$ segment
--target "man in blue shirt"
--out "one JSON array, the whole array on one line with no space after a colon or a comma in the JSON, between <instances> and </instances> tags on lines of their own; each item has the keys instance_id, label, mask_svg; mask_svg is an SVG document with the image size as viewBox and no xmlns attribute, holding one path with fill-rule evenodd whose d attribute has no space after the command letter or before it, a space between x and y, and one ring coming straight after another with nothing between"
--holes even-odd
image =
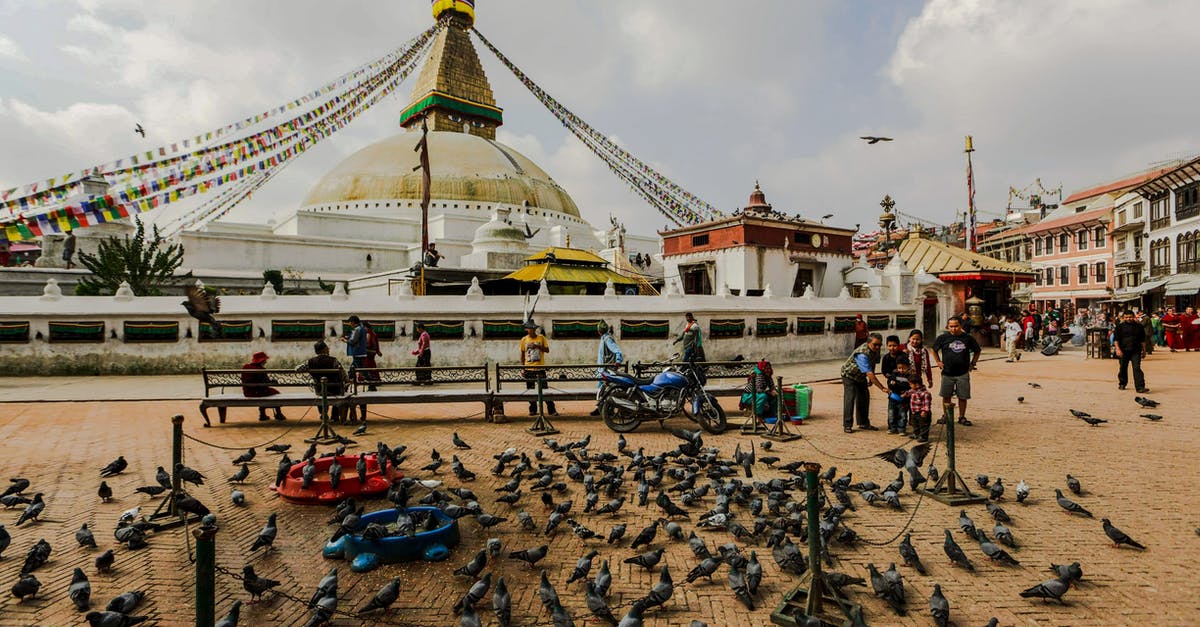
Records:
<instances>
[{"instance_id":1,"label":"man in blue shirt","mask_svg":"<svg viewBox=\"0 0 1200 627\"><path fill-rule=\"evenodd\" d=\"M874 369L879 360L883 339L879 333L870 333L865 342L857 347L841 368L841 376L844 388L843 408L844 406L843 423L845 433L852 433L854 420L862 430L875 431L879 429L869 423L869 386L874 386L887 393L887 387L875 376Z\"/></svg>"},{"instance_id":2,"label":"man in blue shirt","mask_svg":"<svg viewBox=\"0 0 1200 627\"><path fill-rule=\"evenodd\" d=\"M342 339L347 345L346 349L347 355L352 359L352 364L356 369L364 367L364 363L367 355L367 346L365 329L361 323L360 318L356 315L351 315L347 321L353 326L350 334Z\"/></svg>"},{"instance_id":3,"label":"man in blue shirt","mask_svg":"<svg viewBox=\"0 0 1200 627\"><path fill-rule=\"evenodd\" d=\"M596 363L602 367L606 365L623 363L623 354L611 332L611 328L604 321L600 321L598 325L598 330L601 335L598 350ZM600 409L598 405L589 415L595 416L600 415ZM603 383L598 383L599 387Z\"/></svg>"}]
</instances>

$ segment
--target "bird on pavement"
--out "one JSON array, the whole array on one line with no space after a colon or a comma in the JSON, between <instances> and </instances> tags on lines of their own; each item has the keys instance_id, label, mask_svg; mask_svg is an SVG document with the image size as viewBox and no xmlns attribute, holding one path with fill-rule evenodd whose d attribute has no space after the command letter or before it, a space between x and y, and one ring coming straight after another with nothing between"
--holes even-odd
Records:
<instances>
[{"instance_id":1,"label":"bird on pavement","mask_svg":"<svg viewBox=\"0 0 1200 627\"><path fill-rule=\"evenodd\" d=\"M85 617L91 627L128 627L142 623L148 620L149 616L133 616L111 611L98 612L94 611L88 613Z\"/></svg>"},{"instance_id":2,"label":"bird on pavement","mask_svg":"<svg viewBox=\"0 0 1200 627\"><path fill-rule=\"evenodd\" d=\"M566 581L567 584L586 578L590 572L594 557L598 555L598 551L592 550L577 560L576 565L570 576Z\"/></svg>"},{"instance_id":3,"label":"bird on pavement","mask_svg":"<svg viewBox=\"0 0 1200 627\"><path fill-rule=\"evenodd\" d=\"M898 573L890 578L879 572L873 563L868 563L868 569L873 590L877 596L884 599L897 615L902 616L906 614L904 591L901 580L897 579Z\"/></svg>"},{"instance_id":4,"label":"bird on pavement","mask_svg":"<svg viewBox=\"0 0 1200 627\"><path fill-rule=\"evenodd\" d=\"M868 145L873 145L880 142L890 142L894 139L889 137L871 136L863 136L859 138L866 141Z\"/></svg>"},{"instance_id":5,"label":"bird on pavement","mask_svg":"<svg viewBox=\"0 0 1200 627\"><path fill-rule=\"evenodd\" d=\"M1090 512L1075 502L1065 497L1062 493L1061 489L1055 489L1057 502L1061 508L1070 513L1077 513L1090 518L1094 517L1091 512Z\"/></svg>"},{"instance_id":6,"label":"bird on pavement","mask_svg":"<svg viewBox=\"0 0 1200 627\"><path fill-rule=\"evenodd\" d=\"M8 496L22 493L30 486L30 482L28 479L20 477L10 478L10 484L0 496Z\"/></svg>"},{"instance_id":7,"label":"bird on pavement","mask_svg":"<svg viewBox=\"0 0 1200 627\"><path fill-rule=\"evenodd\" d=\"M503 576L500 576L493 590L492 603L493 610L501 627L508 627L511 621L511 596L508 590Z\"/></svg>"},{"instance_id":8,"label":"bird on pavement","mask_svg":"<svg viewBox=\"0 0 1200 627\"><path fill-rule=\"evenodd\" d=\"M98 489L98 495L102 502L108 503L111 499L113 494L112 488L106 483L108 482L102 480Z\"/></svg>"},{"instance_id":9,"label":"bird on pavement","mask_svg":"<svg viewBox=\"0 0 1200 627\"><path fill-rule=\"evenodd\" d=\"M390 581L385 583L368 603L358 610L359 614L380 610L386 611L399 599L400 585L400 581L399 577L395 577Z\"/></svg>"},{"instance_id":10,"label":"bird on pavement","mask_svg":"<svg viewBox=\"0 0 1200 627\"><path fill-rule=\"evenodd\" d=\"M1066 593L1070 586L1071 581L1063 577L1059 577L1044 582L1029 588L1021 592L1020 596L1026 598L1041 598L1045 600L1056 600L1065 605L1061 597Z\"/></svg>"},{"instance_id":11,"label":"bird on pavement","mask_svg":"<svg viewBox=\"0 0 1200 627\"><path fill-rule=\"evenodd\" d=\"M265 548L266 551L273 549L273 543L276 539L278 530L276 521L277 517L276 513L270 514L267 522L261 530L250 548L250 553L260 548Z\"/></svg>"},{"instance_id":12,"label":"bird on pavement","mask_svg":"<svg viewBox=\"0 0 1200 627\"><path fill-rule=\"evenodd\" d=\"M252 595L250 603L254 603L256 599L261 599L262 594L280 585L281 582L257 576L252 565L247 565L243 567L243 588Z\"/></svg>"},{"instance_id":13,"label":"bird on pavement","mask_svg":"<svg viewBox=\"0 0 1200 627\"><path fill-rule=\"evenodd\" d=\"M459 449L470 450L471 446L461 439L457 432L452 433L452 442L455 447Z\"/></svg>"},{"instance_id":14,"label":"bird on pavement","mask_svg":"<svg viewBox=\"0 0 1200 627\"><path fill-rule=\"evenodd\" d=\"M1016 496L1018 503L1024 504L1024 501L1028 498L1029 492L1029 487L1023 479L1019 481L1019 482L1016 488Z\"/></svg>"},{"instance_id":15,"label":"bird on pavement","mask_svg":"<svg viewBox=\"0 0 1200 627\"><path fill-rule=\"evenodd\" d=\"M222 337L222 324L213 316L220 312L220 298L207 292L203 287L192 285L185 289L186 299L180 303L187 311L190 316L201 322L209 324L214 337Z\"/></svg>"},{"instance_id":16,"label":"bird on pavement","mask_svg":"<svg viewBox=\"0 0 1200 627\"><path fill-rule=\"evenodd\" d=\"M249 468L246 463L242 463L240 469L231 476L229 477L228 482L235 483L243 483L249 474Z\"/></svg>"},{"instance_id":17,"label":"bird on pavement","mask_svg":"<svg viewBox=\"0 0 1200 627\"><path fill-rule=\"evenodd\" d=\"M595 590L595 584L591 581L585 581L585 602L590 613L594 616L607 622L612 625L616 625L618 621L602 596Z\"/></svg>"},{"instance_id":18,"label":"bird on pavement","mask_svg":"<svg viewBox=\"0 0 1200 627\"><path fill-rule=\"evenodd\" d=\"M128 467L128 463L123 456L120 456L100 470L100 476L103 478L114 476L121 473Z\"/></svg>"},{"instance_id":19,"label":"bird on pavement","mask_svg":"<svg viewBox=\"0 0 1200 627\"><path fill-rule=\"evenodd\" d=\"M235 600L231 606L229 611L219 620L214 625L214 627L236 627L240 618L240 613L242 605L242 600Z\"/></svg>"},{"instance_id":20,"label":"bird on pavement","mask_svg":"<svg viewBox=\"0 0 1200 627\"><path fill-rule=\"evenodd\" d=\"M1073 494L1078 495L1082 494L1081 484L1078 479L1073 476L1069 474L1066 477L1066 481L1068 488Z\"/></svg>"},{"instance_id":21,"label":"bird on pavement","mask_svg":"<svg viewBox=\"0 0 1200 627\"><path fill-rule=\"evenodd\" d=\"M531 567L546 556L548 552L548 545L542 545L535 548L511 552L509 554L509 558L519 560L525 562Z\"/></svg>"},{"instance_id":22,"label":"bird on pavement","mask_svg":"<svg viewBox=\"0 0 1200 627\"><path fill-rule=\"evenodd\" d=\"M926 575L927 573L924 566L911 542L911 533L906 533L904 539L899 546L899 552L905 565L913 567L920 575Z\"/></svg>"},{"instance_id":23,"label":"bird on pavement","mask_svg":"<svg viewBox=\"0 0 1200 627\"><path fill-rule=\"evenodd\" d=\"M1145 408L1155 408L1160 404L1156 401L1146 397L1138 396L1133 399L1140 405Z\"/></svg>"},{"instance_id":24,"label":"bird on pavement","mask_svg":"<svg viewBox=\"0 0 1200 627\"><path fill-rule=\"evenodd\" d=\"M1146 413L1148 414L1140 414L1139 416L1147 419L1151 421L1158 421L1162 420L1163 416L1156 414Z\"/></svg>"},{"instance_id":25,"label":"bird on pavement","mask_svg":"<svg viewBox=\"0 0 1200 627\"><path fill-rule=\"evenodd\" d=\"M1109 422L1104 419L1095 418L1091 417L1081 417L1079 418L1088 424L1093 427L1102 424Z\"/></svg>"},{"instance_id":26,"label":"bird on pavement","mask_svg":"<svg viewBox=\"0 0 1200 627\"><path fill-rule=\"evenodd\" d=\"M1012 566L1018 566L1020 563L1001 547L990 541L983 530L978 530L977 535L981 550L991 561Z\"/></svg>"},{"instance_id":27,"label":"bird on pavement","mask_svg":"<svg viewBox=\"0 0 1200 627\"><path fill-rule=\"evenodd\" d=\"M336 596L338 589L338 571L337 567L333 567L319 582L317 587L310 599L308 605L310 609L316 607L317 603L326 597L331 596Z\"/></svg>"},{"instance_id":28,"label":"bird on pavement","mask_svg":"<svg viewBox=\"0 0 1200 627\"><path fill-rule=\"evenodd\" d=\"M25 508L18 520L15 526L19 526L28 520L38 521L38 516L45 510L45 504L43 500L43 494L39 492L34 495L33 499Z\"/></svg>"},{"instance_id":29,"label":"bird on pavement","mask_svg":"<svg viewBox=\"0 0 1200 627\"><path fill-rule=\"evenodd\" d=\"M92 532L88 527L88 523L83 523L80 529L75 532L75 539L80 547L97 548L97 544Z\"/></svg>"},{"instance_id":30,"label":"bird on pavement","mask_svg":"<svg viewBox=\"0 0 1200 627\"><path fill-rule=\"evenodd\" d=\"M476 579L486 566L487 560L487 551L481 548L472 559L458 569L454 570L452 574L467 577L472 580Z\"/></svg>"},{"instance_id":31,"label":"bird on pavement","mask_svg":"<svg viewBox=\"0 0 1200 627\"><path fill-rule=\"evenodd\" d=\"M939 627L946 627L949 623L949 619L950 607L948 601L943 594L941 588L940 584L935 584L934 589L929 601L930 605L930 611L935 623Z\"/></svg>"},{"instance_id":32,"label":"bird on pavement","mask_svg":"<svg viewBox=\"0 0 1200 627\"><path fill-rule=\"evenodd\" d=\"M130 614L139 606L146 596L144 591L128 591L112 599L105 608L109 611L125 614Z\"/></svg>"},{"instance_id":33,"label":"bird on pavement","mask_svg":"<svg viewBox=\"0 0 1200 627\"><path fill-rule=\"evenodd\" d=\"M113 549L109 549L95 558L94 563L98 572L106 573L111 571L112 566L115 560Z\"/></svg>"},{"instance_id":34,"label":"bird on pavement","mask_svg":"<svg viewBox=\"0 0 1200 627\"><path fill-rule=\"evenodd\" d=\"M974 567L961 548L954 540L949 529L944 529L945 537L943 547L945 552L952 564L956 564L965 568L969 571L975 571Z\"/></svg>"},{"instance_id":35,"label":"bird on pavement","mask_svg":"<svg viewBox=\"0 0 1200 627\"><path fill-rule=\"evenodd\" d=\"M647 570L653 570L662 558L665 548L660 548L625 559L622 563L633 564L641 566Z\"/></svg>"},{"instance_id":36,"label":"bird on pavement","mask_svg":"<svg viewBox=\"0 0 1200 627\"><path fill-rule=\"evenodd\" d=\"M79 611L87 611L90 606L91 587L88 578L80 568L75 568L71 582L69 586L68 593L69 598Z\"/></svg>"},{"instance_id":37,"label":"bird on pavement","mask_svg":"<svg viewBox=\"0 0 1200 627\"><path fill-rule=\"evenodd\" d=\"M168 488L158 485L154 485L150 486L142 486L135 489L135 493L142 493L151 497L157 497L167 490Z\"/></svg>"},{"instance_id":38,"label":"bird on pavement","mask_svg":"<svg viewBox=\"0 0 1200 627\"><path fill-rule=\"evenodd\" d=\"M175 469L179 474L181 481L191 483L198 486L204 484L205 475L193 469L186 467L181 463L176 465Z\"/></svg>"},{"instance_id":39,"label":"bird on pavement","mask_svg":"<svg viewBox=\"0 0 1200 627\"><path fill-rule=\"evenodd\" d=\"M1103 518L1102 523L1105 534L1112 540L1114 548L1118 548L1123 544L1139 549L1143 549L1147 548L1131 538L1119 529L1112 525L1108 518Z\"/></svg>"}]
</instances>

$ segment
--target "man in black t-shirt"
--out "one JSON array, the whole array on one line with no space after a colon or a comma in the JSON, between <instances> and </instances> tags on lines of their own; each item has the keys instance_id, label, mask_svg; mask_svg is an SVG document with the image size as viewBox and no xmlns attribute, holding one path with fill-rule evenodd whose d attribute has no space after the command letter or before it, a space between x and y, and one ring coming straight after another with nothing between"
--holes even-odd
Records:
<instances>
[{"instance_id":1,"label":"man in black t-shirt","mask_svg":"<svg viewBox=\"0 0 1200 627\"><path fill-rule=\"evenodd\" d=\"M975 368L981 352L980 345L970 334L966 333L958 319L951 317L947 323L947 331L936 338L932 346L933 355L938 368L942 370L939 394L942 398L944 415L939 424L949 415L954 397L958 397L958 422L966 426L973 425L966 417L967 402L970 397L970 372Z\"/></svg>"}]
</instances>

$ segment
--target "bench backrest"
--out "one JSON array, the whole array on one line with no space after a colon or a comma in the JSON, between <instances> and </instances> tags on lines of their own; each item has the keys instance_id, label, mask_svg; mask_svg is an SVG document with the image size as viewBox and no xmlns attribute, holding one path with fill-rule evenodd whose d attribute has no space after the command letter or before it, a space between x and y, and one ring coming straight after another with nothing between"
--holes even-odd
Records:
<instances>
[{"instance_id":1,"label":"bench backrest","mask_svg":"<svg viewBox=\"0 0 1200 627\"><path fill-rule=\"evenodd\" d=\"M603 368L620 372L628 372L628 365L623 363L603 366L595 364L547 364L536 368L545 371L549 385L557 381L588 382L599 382L598 369ZM497 364L497 391L505 383L524 383L525 379L524 375L525 367L518 364Z\"/></svg>"},{"instance_id":2,"label":"bench backrest","mask_svg":"<svg viewBox=\"0 0 1200 627\"><path fill-rule=\"evenodd\" d=\"M751 361L744 361L736 362L726 361L724 362L695 362L696 366L703 369L707 379L746 379L754 370L756 363ZM638 377L651 376L663 371L667 366L680 364L662 363L643 363L639 362L633 365L634 374Z\"/></svg>"},{"instance_id":3,"label":"bench backrest","mask_svg":"<svg viewBox=\"0 0 1200 627\"><path fill-rule=\"evenodd\" d=\"M412 385L423 382L442 384L483 383L485 392L491 391L487 365L475 366L399 367L391 368L351 368L350 375L353 381L356 393L366 390L367 386L381 387L399 385Z\"/></svg>"},{"instance_id":4,"label":"bench backrest","mask_svg":"<svg viewBox=\"0 0 1200 627\"><path fill-rule=\"evenodd\" d=\"M204 394L207 398L213 389L235 388L240 392L243 386L242 374L249 372L260 374L265 374L271 382L257 385L263 387L288 388L305 388L319 394L313 375L329 377L330 381L335 381L339 375L339 370L318 370L303 372L287 369L278 370L274 369L212 369L202 368L202 374L204 382Z\"/></svg>"}]
</instances>

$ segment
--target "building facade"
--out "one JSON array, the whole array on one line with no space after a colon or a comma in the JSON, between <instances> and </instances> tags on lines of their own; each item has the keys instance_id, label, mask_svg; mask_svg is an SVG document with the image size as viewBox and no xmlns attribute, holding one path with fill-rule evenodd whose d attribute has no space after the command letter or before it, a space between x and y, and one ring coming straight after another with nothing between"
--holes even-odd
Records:
<instances>
[{"instance_id":1,"label":"building facade","mask_svg":"<svg viewBox=\"0 0 1200 627\"><path fill-rule=\"evenodd\" d=\"M1141 300L1142 306L1148 308L1197 306L1200 289L1200 183L1200 156L1177 165L1133 189L1126 202L1129 219L1140 211L1145 217L1142 222L1141 245L1137 247L1145 263L1140 266L1132 265L1129 274L1136 274L1136 269L1144 268L1139 278L1140 284L1125 293ZM1132 239L1136 240L1139 233L1135 230Z\"/></svg>"}]
</instances>

